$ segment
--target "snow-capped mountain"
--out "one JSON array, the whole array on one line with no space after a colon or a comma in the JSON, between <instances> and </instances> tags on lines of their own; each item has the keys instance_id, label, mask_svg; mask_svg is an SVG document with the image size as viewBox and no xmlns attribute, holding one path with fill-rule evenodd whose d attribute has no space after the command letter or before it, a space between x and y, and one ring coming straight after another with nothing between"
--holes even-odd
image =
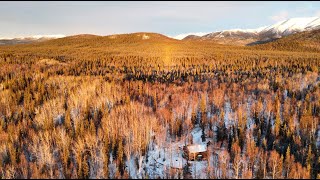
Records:
<instances>
[{"instance_id":1,"label":"snow-capped mountain","mask_svg":"<svg viewBox=\"0 0 320 180\"><path fill-rule=\"evenodd\" d=\"M312 17L308 18L294 18L277 23L273 25L267 27L261 30L263 31L260 32L268 31L272 31L274 32L286 34L291 32L294 31L303 31L307 29L312 29L320 25L320 18L318 17Z\"/></svg>"},{"instance_id":2,"label":"snow-capped mountain","mask_svg":"<svg viewBox=\"0 0 320 180\"><path fill-rule=\"evenodd\" d=\"M318 17L309 17L307 18L292 18L275 24L267 27L262 30L259 33L261 41L262 40L266 40L270 39L279 38L298 32L317 29L318 28L320 28L320 18Z\"/></svg>"},{"instance_id":3,"label":"snow-capped mountain","mask_svg":"<svg viewBox=\"0 0 320 180\"><path fill-rule=\"evenodd\" d=\"M22 44L26 44L30 43L43 41L53 39L62 38L67 36L60 34L56 34L58 35L38 35L28 36L22 37L8 38L3 37L2 39L0 36L0 45L5 45Z\"/></svg>"},{"instance_id":4,"label":"snow-capped mountain","mask_svg":"<svg viewBox=\"0 0 320 180\"><path fill-rule=\"evenodd\" d=\"M255 29L237 29L225 30L211 33L201 36L193 36L197 34L186 34L188 35L182 39L188 40L192 39L205 40L215 40L219 42L228 42L226 43L232 42L236 43L245 44L256 42L263 42L268 41L279 38L298 32L320 29L320 17L308 17L306 18L293 18L283 21L277 23L269 26L260 27ZM181 34L175 37L181 38Z\"/></svg>"},{"instance_id":5,"label":"snow-capped mountain","mask_svg":"<svg viewBox=\"0 0 320 180\"><path fill-rule=\"evenodd\" d=\"M0 37L0 40L7 40L18 39L22 40L27 39L39 39L44 38L49 39L53 39L66 37L67 36L60 34L56 34L58 35L40 35L26 36L14 37L12 38Z\"/></svg>"},{"instance_id":6,"label":"snow-capped mountain","mask_svg":"<svg viewBox=\"0 0 320 180\"><path fill-rule=\"evenodd\" d=\"M191 35L194 36L203 36L209 33L207 32L197 32L193 33L188 33L180 34L176 36L168 36L175 39L181 40L186 37Z\"/></svg>"}]
</instances>

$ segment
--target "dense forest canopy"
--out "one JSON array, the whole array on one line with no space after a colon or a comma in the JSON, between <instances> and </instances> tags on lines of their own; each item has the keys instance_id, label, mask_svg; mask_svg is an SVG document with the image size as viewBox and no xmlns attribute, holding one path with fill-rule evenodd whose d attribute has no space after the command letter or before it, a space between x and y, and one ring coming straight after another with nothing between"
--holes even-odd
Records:
<instances>
[{"instance_id":1,"label":"dense forest canopy","mask_svg":"<svg viewBox=\"0 0 320 180\"><path fill-rule=\"evenodd\" d=\"M25 45L16 45L0 46L0 178L178 178L320 178L320 127L319 123L320 111L320 56L318 45L314 39L318 32L314 31L312 37L303 42L296 40L306 34L298 34L266 44L246 47L223 45L208 41L180 41L154 33L138 33L107 36L79 35ZM208 156L206 161L188 161L188 157L182 157L181 149L185 144L207 144Z\"/></svg>"}]
</instances>

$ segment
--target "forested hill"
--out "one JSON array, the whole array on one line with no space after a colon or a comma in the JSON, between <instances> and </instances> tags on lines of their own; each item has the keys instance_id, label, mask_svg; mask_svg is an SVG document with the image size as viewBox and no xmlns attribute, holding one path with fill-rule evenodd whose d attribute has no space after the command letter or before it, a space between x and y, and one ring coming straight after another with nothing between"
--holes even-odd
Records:
<instances>
[{"instance_id":1,"label":"forested hill","mask_svg":"<svg viewBox=\"0 0 320 180\"><path fill-rule=\"evenodd\" d=\"M128 34L119 34L107 36L101 36L86 34L77 35L73 36L29 44L0 46L0 54L7 56L12 55L21 57L28 56L43 58L52 58L65 61L72 60L87 60L108 59L113 58L112 62L116 65L127 64L134 64L138 62L158 65L165 64L179 64L191 62L200 64L207 61L218 60L225 58L230 61L235 60L248 59L248 57L258 57L269 56L267 57L284 56L305 57L307 54L299 52L306 51L312 51L308 54L313 57L318 57L317 50L317 42L315 37L318 37L319 31L313 31L300 33L266 44L247 47L227 45L223 45L210 41L195 41L197 40L182 41L170 38L160 34L143 32Z\"/></svg>"},{"instance_id":2,"label":"forested hill","mask_svg":"<svg viewBox=\"0 0 320 180\"><path fill-rule=\"evenodd\" d=\"M72 36L37 43L20 45L0 46L1 54L23 56L27 55L44 58L49 58L70 60L93 60L111 58L119 58L123 59L127 57L131 57L132 61L136 61L135 58L146 60L147 58L148 63L153 64L153 62L157 64L161 64L165 61L170 61L176 58L194 57L207 57L212 55L210 54L227 50L231 47L233 47L233 50L245 48L241 47L223 45L216 44L212 42L186 42L173 39L157 33L133 33L131 34L122 34L106 36L87 35L89 34ZM116 60L119 66L122 62ZM130 63L130 59L124 63Z\"/></svg>"}]
</instances>

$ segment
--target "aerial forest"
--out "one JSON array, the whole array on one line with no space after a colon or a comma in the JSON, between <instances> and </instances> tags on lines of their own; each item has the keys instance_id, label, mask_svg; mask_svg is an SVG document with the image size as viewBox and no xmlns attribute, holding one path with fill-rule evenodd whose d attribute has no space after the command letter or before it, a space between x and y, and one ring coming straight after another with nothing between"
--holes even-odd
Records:
<instances>
[{"instance_id":1,"label":"aerial forest","mask_svg":"<svg viewBox=\"0 0 320 180\"><path fill-rule=\"evenodd\" d=\"M14 45L0 46L0 178L150 178L155 179L178 178L259 178L263 179L288 178L320 178L320 52L313 47L300 48L294 43L284 46L289 48L275 48L271 45L261 45L244 47L218 44L211 42L178 41L155 33L135 33L129 34L106 36L81 35L24 45ZM193 144L202 144L206 146L206 160L191 160L184 153L184 147Z\"/></svg>"}]
</instances>

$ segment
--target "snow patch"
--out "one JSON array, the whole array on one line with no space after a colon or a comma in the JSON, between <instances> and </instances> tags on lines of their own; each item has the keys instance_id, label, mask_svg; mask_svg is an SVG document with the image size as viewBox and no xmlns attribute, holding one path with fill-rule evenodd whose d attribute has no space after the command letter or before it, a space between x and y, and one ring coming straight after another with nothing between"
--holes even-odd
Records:
<instances>
[{"instance_id":1,"label":"snow patch","mask_svg":"<svg viewBox=\"0 0 320 180\"><path fill-rule=\"evenodd\" d=\"M108 37L111 39L114 39L118 37L115 35L113 35Z\"/></svg>"},{"instance_id":2,"label":"snow patch","mask_svg":"<svg viewBox=\"0 0 320 180\"><path fill-rule=\"evenodd\" d=\"M55 119L54 117L54 121L53 119L55 125L60 125L64 123L64 115L63 114L59 114Z\"/></svg>"},{"instance_id":3,"label":"snow patch","mask_svg":"<svg viewBox=\"0 0 320 180\"><path fill-rule=\"evenodd\" d=\"M201 135L202 137L202 131L200 127L195 127L192 131L191 133L193 138L193 144L202 144L202 140Z\"/></svg>"},{"instance_id":4,"label":"snow patch","mask_svg":"<svg viewBox=\"0 0 320 180\"><path fill-rule=\"evenodd\" d=\"M207 170L208 162L206 161L190 161L191 166L190 169L194 179L208 179L207 174Z\"/></svg>"},{"instance_id":5,"label":"snow patch","mask_svg":"<svg viewBox=\"0 0 320 180\"><path fill-rule=\"evenodd\" d=\"M143 40L148 39L150 39L150 36L144 34L142 37Z\"/></svg>"}]
</instances>

